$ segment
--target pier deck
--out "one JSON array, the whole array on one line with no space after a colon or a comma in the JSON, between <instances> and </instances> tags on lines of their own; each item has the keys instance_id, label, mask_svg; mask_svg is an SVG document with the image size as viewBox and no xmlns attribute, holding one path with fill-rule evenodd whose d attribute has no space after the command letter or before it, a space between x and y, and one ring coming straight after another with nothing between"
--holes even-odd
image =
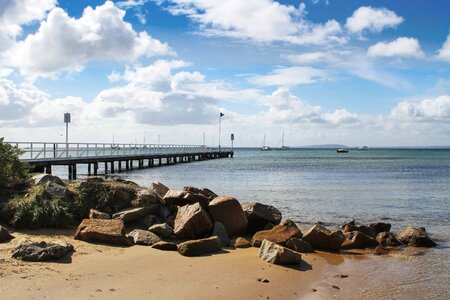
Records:
<instances>
[{"instance_id":1,"label":"pier deck","mask_svg":"<svg viewBox=\"0 0 450 300\"><path fill-rule=\"evenodd\" d=\"M173 164L207 160L212 159L233 157L234 152L229 149L210 148L203 145L166 145L144 144L115 144L93 143L42 143L8 142L23 151L21 160L30 164L35 172L44 172L50 174L52 173L52 166L67 166L69 179L77 179L77 165L83 164L87 165L88 175L99 175L99 165L103 165L103 174L134 170L135 168L140 169Z\"/></svg>"}]
</instances>

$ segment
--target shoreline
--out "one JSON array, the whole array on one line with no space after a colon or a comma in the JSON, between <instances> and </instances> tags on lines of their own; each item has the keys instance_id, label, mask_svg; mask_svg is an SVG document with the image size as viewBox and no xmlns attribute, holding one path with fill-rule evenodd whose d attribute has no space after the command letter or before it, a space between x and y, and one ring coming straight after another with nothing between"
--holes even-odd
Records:
<instances>
[{"instance_id":1,"label":"shoreline","mask_svg":"<svg viewBox=\"0 0 450 300\"><path fill-rule=\"evenodd\" d=\"M194 297L204 299L215 297L219 299L229 298L234 299L298 299L304 297L331 297L346 295L346 289L336 290L333 285L340 286L350 278L342 279L329 275L338 270L334 267L342 261L341 255L322 252L301 255L304 261L300 266L282 266L269 264L259 259L257 254L259 249L253 247L245 249L225 249L217 254L195 257L184 257L175 252L152 249L145 246L115 247L72 240L72 230L36 230L23 233L15 231L16 241L0 245L0 259L2 267L0 278L0 294L7 298L48 299L66 298L75 299L86 299L90 298L101 299L146 298L182 299ZM76 250L68 260L40 263L32 263L10 259L10 251L23 236L35 240L64 240L73 244ZM259 282L258 279L268 279L268 283Z\"/></svg>"}]
</instances>

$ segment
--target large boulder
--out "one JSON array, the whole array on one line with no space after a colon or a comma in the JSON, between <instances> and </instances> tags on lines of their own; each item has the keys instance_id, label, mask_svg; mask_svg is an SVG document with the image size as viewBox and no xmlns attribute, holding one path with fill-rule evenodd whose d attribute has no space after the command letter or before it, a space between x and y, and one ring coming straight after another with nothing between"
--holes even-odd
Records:
<instances>
[{"instance_id":1,"label":"large boulder","mask_svg":"<svg viewBox=\"0 0 450 300\"><path fill-rule=\"evenodd\" d=\"M174 223L174 234L178 237L182 239L196 239L208 236L213 228L213 224L210 217L207 212L203 209L199 203L195 203L195 204L183 206L178 209Z\"/></svg>"},{"instance_id":2,"label":"large boulder","mask_svg":"<svg viewBox=\"0 0 450 300\"><path fill-rule=\"evenodd\" d=\"M134 193L135 192L130 189L120 188L115 188L111 190L110 195L110 200L112 204L114 211L118 211L122 210L131 206L131 202L134 197Z\"/></svg>"},{"instance_id":3,"label":"large boulder","mask_svg":"<svg viewBox=\"0 0 450 300\"><path fill-rule=\"evenodd\" d=\"M358 231L354 231L346 233L345 232L345 237L346 237L345 241L342 243L341 248L346 250L353 249L359 249L374 248L379 245L378 244L378 243L374 238L363 233Z\"/></svg>"},{"instance_id":4,"label":"large boulder","mask_svg":"<svg viewBox=\"0 0 450 300\"><path fill-rule=\"evenodd\" d=\"M294 251L301 253L310 253L314 252L314 249L310 243L298 238L290 238L286 243L286 247Z\"/></svg>"},{"instance_id":5,"label":"large boulder","mask_svg":"<svg viewBox=\"0 0 450 300\"><path fill-rule=\"evenodd\" d=\"M130 240L126 236L124 224L122 220L114 220L92 219L84 219L78 227L74 236L74 239L81 240L88 242L93 242L109 244L116 245L130 245Z\"/></svg>"},{"instance_id":6,"label":"large boulder","mask_svg":"<svg viewBox=\"0 0 450 300\"><path fill-rule=\"evenodd\" d=\"M161 203L161 198L155 191L148 189L142 189L137 192L136 196L131 202L131 206L134 207L145 207L155 205L160 205Z\"/></svg>"},{"instance_id":7,"label":"large boulder","mask_svg":"<svg viewBox=\"0 0 450 300\"><path fill-rule=\"evenodd\" d=\"M222 247L227 247L229 246L231 242L229 238L225 228L223 224L219 222L216 222L214 223L213 234L211 235L219 237Z\"/></svg>"},{"instance_id":8,"label":"large boulder","mask_svg":"<svg viewBox=\"0 0 450 300\"><path fill-rule=\"evenodd\" d=\"M14 236L10 234L8 230L0 225L0 243L6 242L10 241L10 240L15 238Z\"/></svg>"},{"instance_id":9,"label":"large boulder","mask_svg":"<svg viewBox=\"0 0 450 300\"><path fill-rule=\"evenodd\" d=\"M177 244L169 242L161 241L152 245L151 248L152 248L165 251L177 251L178 249Z\"/></svg>"},{"instance_id":10,"label":"large boulder","mask_svg":"<svg viewBox=\"0 0 450 300\"><path fill-rule=\"evenodd\" d=\"M216 236L211 236L213 237L203 239L187 241L178 245L178 252L184 256L199 256L205 254L213 253L217 252L221 250L221 243L220 239Z\"/></svg>"},{"instance_id":11,"label":"large boulder","mask_svg":"<svg viewBox=\"0 0 450 300\"><path fill-rule=\"evenodd\" d=\"M269 263L274 264L284 265L301 264L301 254L267 240L263 240L259 252L259 257L263 260Z\"/></svg>"},{"instance_id":12,"label":"large boulder","mask_svg":"<svg viewBox=\"0 0 450 300\"><path fill-rule=\"evenodd\" d=\"M148 215L153 214L157 214L159 210L159 206L157 205L151 205L153 206L143 207L133 208L127 209L117 213L113 214L112 218L115 219L122 220L126 223L138 220L143 218Z\"/></svg>"},{"instance_id":13,"label":"large boulder","mask_svg":"<svg viewBox=\"0 0 450 300\"><path fill-rule=\"evenodd\" d=\"M214 222L218 222L222 223L225 227L227 231L229 237L237 235L241 233L245 233L247 228L248 222L244 212L239 202L235 198L228 196L220 196L215 198L209 203L208 210Z\"/></svg>"},{"instance_id":14,"label":"large boulder","mask_svg":"<svg viewBox=\"0 0 450 300\"><path fill-rule=\"evenodd\" d=\"M308 242L316 249L329 250L334 251L338 250L345 239L344 234L339 230L335 231L331 231L326 228L320 224L316 224L310 228L307 232L305 232L302 239Z\"/></svg>"},{"instance_id":15,"label":"large boulder","mask_svg":"<svg viewBox=\"0 0 450 300\"><path fill-rule=\"evenodd\" d=\"M48 182L52 182L57 184L61 186L65 186L65 184L59 177L48 174L37 174L32 177L31 180L35 185L40 185L44 184Z\"/></svg>"},{"instance_id":16,"label":"large boulder","mask_svg":"<svg viewBox=\"0 0 450 300\"><path fill-rule=\"evenodd\" d=\"M162 199L169 189L168 187L163 184L159 182L155 182L157 183L152 183L149 188L150 190L154 192Z\"/></svg>"},{"instance_id":17,"label":"large boulder","mask_svg":"<svg viewBox=\"0 0 450 300\"><path fill-rule=\"evenodd\" d=\"M372 229L375 233L375 236L382 232L389 232L391 228L391 224L389 223L378 222L376 223L370 223L368 227Z\"/></svg>"},{"instance_id":18,"label":"large boulder","mask_svg":"<svg viewBox=\"0 0 450 300\"><path fill-rule=\"evenodd\" d=\"M249 234L253 234L258 231L264 230L265 226L269 223L277 225L281 222L282 216L280 211L276 208L270 205L267 205L255 202L245 202L240 205L244 211L248 221L248 226L247 231Z\"/></svg>"},{"instance_id":19,"label":"large boulder","mask_svg":"<svg viewBox=\"0 0 450 300\"><path fill-rule=\"evenodd\" d=\"M256 233L252 238L252 247L259 247L264 239L281 245L285 245L288 240L294 237L301 238L302 234L301 230L298 227L290 226L277 225L272 228L273 229L260 231Z\"/></svg>"},{"instance_id":20,"label":"large boulder","mask_svg":"<svg viewBox=\"0 0 450 300\"><path fill-rule=\"evenodd\" d=\"M102 212L99 211L94 209L90 209L89 214L89 219L111 219L111 216L109 214Z\"/></svg>"},{"instance_id":21,"label":"large boulder","mask_svg":"<svg viewBox=\"0 0 450 300\"><path fill-rule=\"evenodd\" d=\"M164 238L168 237L172 234L173 230L173 228L166 223L161 223L163 224L156 224L148 228L148 232L149 231L159 236Z\"/></svg>"},{"instance_id":22,"label":"large boulder","mask_svg":"<svg viewBox=\"0 0 450 300\"><path fill-rule=\"evenodd\" d=\"M407 227L406 229L397 235L397 238L400 242L409 246L420 247L434 247L438 245L428 237L426 231L424 227Z\"/></svg>"},{"instance_id":23,"label":"large boulder","mask_svg":"<svg viewBox=\"0 0 450 300\"><path fill-rule=\"evenodd\" d=\"M381 232L377 235L376 239L379 244L380 245L384 247L393 247L401 245L401 244L393 233L387 232Z\"/></svg>"},{"instance_id":24,"label":"large boulder","mask_svg":"<svg viewBox=\"0 0 450 300\"><path fill-rule=\"evenodd\" d=\"M185 191L195 194L200 194L204 196L210 200L212 200L218 196L217 194L216 194L212 191L206 188L197 188L189 186L186 186L182 189Z\"/></svg>"},{"instance_id":25,"label":"large boulder","mask_svg":"<svg viewBox=\"0 0 450 300\"><path fill-rule=\"evenodd\" d=\"M156 243L161 241L161 239L155 234L151 232L146 230L135 229L129 233L128 236L132 238L134 242L134 244L141 245L150 246Z\"/></svg>"},{"instance_id":26,"label":"large boulder","mask_svg":"<svg viewBox=\"0 0 450 300\"><path fill-rule=\"evenodd\" d=\"M33 242L29 240L22 240L18 244L12 251L12 258L19 259L25 261L39 262L53 260L57 260L63 257L74 250L72 245L61 241L57 241L52 243L48 243L44 241L38 242Z\"/></svg>"}]
</instances>

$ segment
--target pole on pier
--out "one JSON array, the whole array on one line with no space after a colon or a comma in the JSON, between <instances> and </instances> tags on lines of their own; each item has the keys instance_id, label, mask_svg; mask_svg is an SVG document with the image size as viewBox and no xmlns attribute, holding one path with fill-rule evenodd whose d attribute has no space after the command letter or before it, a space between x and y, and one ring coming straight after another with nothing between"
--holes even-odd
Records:
<instances>
[{"instance_id":1,"label":"pole on pier","mask_svg":"<svg viewBox=\"0 0 450 300\"><path fill-rule=\"evenodd\" d=\"M221 149L221 141L220 143L221 135L221 118L225 115L221 112L220 111L219 118L219 139L218 148L220 153Z\"/></svg>"},{"instance_id":2,"label":"pole on pier","mask_svg":"<svg viewBox=\"0 0 450 300\"><path fill-rule=\"evenodd\" d=\"M66 144L66 157L68 157L69 156L68 151L69 151L68 144L68 125L71 121L71 114L69 113L64 113L64 121L66 125L66 142L65 140Z\"/></svg>"}]
</instances>

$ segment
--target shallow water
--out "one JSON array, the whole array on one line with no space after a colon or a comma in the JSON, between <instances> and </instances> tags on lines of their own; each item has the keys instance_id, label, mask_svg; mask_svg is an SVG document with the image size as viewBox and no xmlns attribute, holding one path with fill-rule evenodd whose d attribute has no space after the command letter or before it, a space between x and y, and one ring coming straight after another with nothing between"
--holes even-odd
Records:
<instances>
[{"instance_id":1,"label":"shallow water","mask_svg":"<svg viewBox=\"0 0 450 300\"><path fill-rule=\"evenodd\" d=\"M365 223L381 220L392 223L392 231L398 231L409 225L424 226L439 246L419 256L403 256L399 259L382 259L376 258L364 260L366 276L375 278L369 284L367 296L393 298L450 298L450 150L430 150L370 149L366 151L351 151L347 154L339 154L333 149L292 149L288 151L262 151L255 149L236 149L234 159L222 159L176 165L165 167L139 170L119 175L124 178L135 181L144 186L157 180L173 188L180 188L187 185L209 188L219 194L231 194L241 201L257 201L274 205L282 211L284 217L288 217L305 226L320 221L332 227L352 219Z\"/></svg>"}]
</instances>

